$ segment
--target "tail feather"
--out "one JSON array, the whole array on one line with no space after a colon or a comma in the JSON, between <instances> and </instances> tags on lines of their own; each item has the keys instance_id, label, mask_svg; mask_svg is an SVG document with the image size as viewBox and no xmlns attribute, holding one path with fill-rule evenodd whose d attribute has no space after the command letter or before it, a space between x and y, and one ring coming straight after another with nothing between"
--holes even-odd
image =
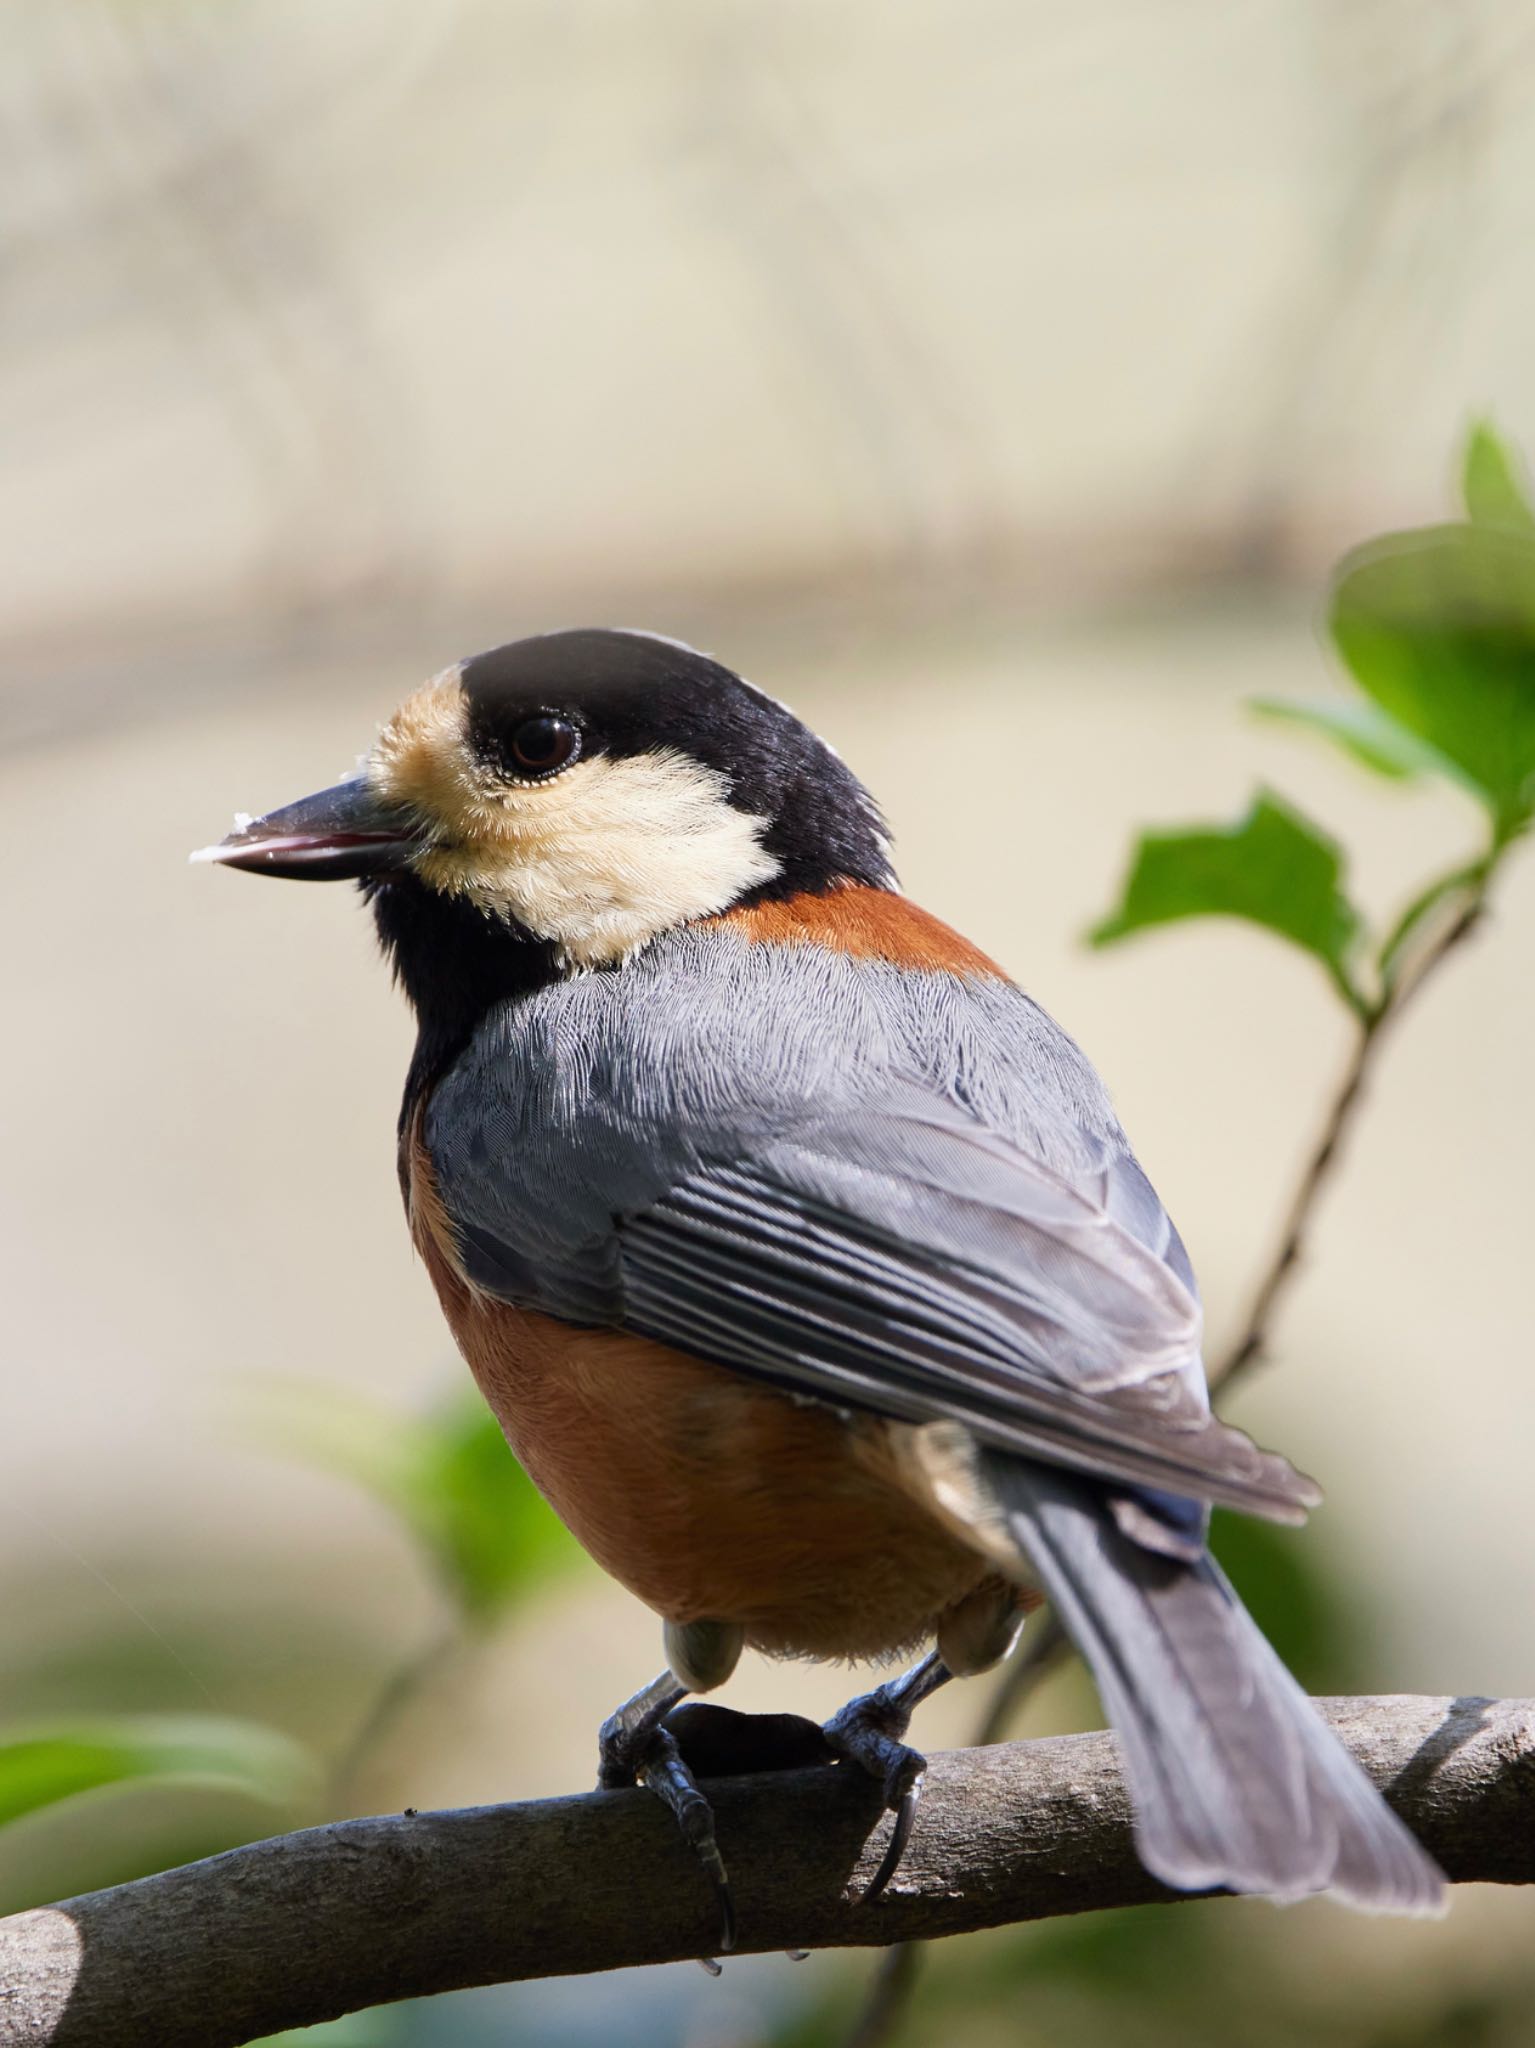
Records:
<instances>
[{"instance_id":1,"label":"tail feather","mask_svg":"<svg viewBox=\"0 0 1535 2048\"><path fill-rule=\"evenodd\" d=\"M1426 1913L1443 1909L1443 1876L1316 1712L1207 1555L1192 1563L1144 1549L1117 1526L1096 1489L1071 1474L986 1453L985 1480L1092 1671L1121 1745L1135 1808L1138 1851L1151 1874L1177 1889L1225 1888L1291 1899L1329 1889L1364 1911Z\"/></svg>"}]
</instances>

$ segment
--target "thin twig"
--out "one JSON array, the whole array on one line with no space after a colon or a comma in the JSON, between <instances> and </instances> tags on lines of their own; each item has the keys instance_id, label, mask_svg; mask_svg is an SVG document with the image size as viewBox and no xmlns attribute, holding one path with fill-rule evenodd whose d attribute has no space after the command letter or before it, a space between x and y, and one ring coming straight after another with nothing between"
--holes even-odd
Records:
<instances>
[{"instance_id":1,"label":"thin twig","mask_svg":"<svg viewBox=\"0 0 1535 2048\"><path fill-rule=\"evenodd\" d=\"M846 2038L845 2048L882 2048L891 2039L910 2008L925 1949L921 1942L907 1941L884 1949L874 1966L850 2033Z\"/></svg>"},{"instance_id":2,"label":"thin twig","mask_svg":"<svg viewBox=\"0 0 1535 2048\"><path fill-rule=\"evenodd\" d=\"M1305 1164L1287 1211L1276 1249L1255 1292L1239 1334L1223 1361L1208 1373L1212 1390L1241 1376L1259 1360L1267 1348L1276 1311L1300 1267L1318 1200L1340 1161L1343 1142L1362 1103L1385 1013L1383 1009L1361 1021L1344 1076L1330 1107L1320 1139Z\"/></svg>"},{"instance_id":3,"label":"thin twig","mask_svg":"<svg viewBox=\"0 0 1535 2048\"><path fill-rule=\"evenodd\" d=\"M1351 1057L1329 1109L1319 1141L1304 1166L1285 1217L1279 1241L1231 1349L1209 1375L1211 1390L1227 1387L1257 1364L1266 1352L1278 1308L1303 1261L1318 1202L1337 1167L1375 1067L1384 1033L1428 980L1479 923L1485 908L1485 875L1469 900L1393 981L1376 1006L1362 1018Z\"/></svg>"}]
</instances>

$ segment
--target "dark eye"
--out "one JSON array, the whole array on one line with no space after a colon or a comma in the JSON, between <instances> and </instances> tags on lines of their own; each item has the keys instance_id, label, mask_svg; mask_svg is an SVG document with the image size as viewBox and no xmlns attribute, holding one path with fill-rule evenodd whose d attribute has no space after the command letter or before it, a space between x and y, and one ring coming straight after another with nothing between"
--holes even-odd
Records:
<instances>
[{"instance_id":1,"label":"dark eye","mask_svg":"<svg viewBox=\"0 0 1535 2048\"><path fill-rule=\"evenodd\" d=\"M542 715L524 721L516 727L511 736L510 758L518 770L530 776L548 776L562 769L575 759L580 749L580 736L575 726L565 719L551 715Z\"/></svg>"}]
</instances>

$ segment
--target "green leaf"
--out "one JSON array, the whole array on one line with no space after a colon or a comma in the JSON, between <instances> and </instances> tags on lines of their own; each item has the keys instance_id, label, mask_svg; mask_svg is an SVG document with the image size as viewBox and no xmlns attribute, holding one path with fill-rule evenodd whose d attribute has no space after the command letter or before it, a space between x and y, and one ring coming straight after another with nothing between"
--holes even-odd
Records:
<instances>
[{"instance_id":1,"label":"green leaf","mask_svg":"<svg viewBox=\"0 0 1535 2048\"><path fill-rule=\"evenodd\" d=\"M1535 537L1499 527L1460 524L1389 537L1347 556L1334 586L1330 624L1339 652L1362 689L1384 714L1424 743L1489 807L1499 843L1512 836L1529 817L1535 776Z\"/></svg>"},{"instance_id":2,"label":"green leaf","mask_svg":"<svg viewBox=\"0 0 1535 2048\"><path fill-rule=\"evenodd\" d=\"M1434 769L1444 773L1448 763L1372 704L1341 700L1310 702L1288 699L1262 699L1251 702L1251 711L1263 718L1300 727L1328 739L1362 765L1385 777L1406 781Z\"/></svg>"},{"instance_id":3,"label":"green leaf","mask_svg":"<svg viewBox=\"0 0 1535 2048\"><path fill-rule=\"evenodd\" d=\"M278 1731L255 1723L209 1716L107 1717L0 1733L0 1827L38 1810L106 1786L145 1780L192 1782L242 1793L265 1804L295 1806L313 1791L317 1772L306 1750Z\"/></svg>"},{"instance_id":4,"label":"green leaf","mask_svg":"<svg viewBox=\"0 0 1535 2048\"><path fill-rule=\"evenodd\" d=\"M261 1383L258 1428L281 1448L358 1485L397 1515L422 1548L467 1624L484 1628L500 1618L525 1594L580 1553L509 1451L498 1425L479 1397L465 1393L424 1416L397 1414L353 1393L329 1385L273 1380Z\"/></svg>"},{"instance_id":5,"label":"green leaf","mask_svg":"<svg viewBox=\"0 0 1535 2048\"><path fill-rule=\"evenodd\" d=\"M1368 1004L1351 979L1349 960L1360 930L1360 916L1341 888L1342 860L1336 843L1275 794L1260 792L1245 817L1230 827L1193 827L1141 836L1118 909L1089 933L1092 944L1102 946L1158 924L1199 916L1234 916L1264 927L1309 952L1322 963L1345 1000L1361 1013Z\"/></svg>"},{"instance_id":6,"label":"green leaf","mask_svg":"<svg viewBox=\"0 0 1535 2048\"><path fill-rule=\"evenodd\" d=\"M1535 533L1535 512L1531 505L1528 487L1519 459L1486 419L1475 423L1467 439L1462 468L1462 493L1468 517L1477 524L1509 527Z\"/></svg>"},{"instance_id":7,"label":"green leaf","mask_svg":"<svg viewBox=\"0 0 1535 2048\"><path fill-rule=\"evenodd\" d=\"M432 1424L431 1449L423 1475L422 1506L436 1515L441 1550L470 1618L485 1621L496 1618L554 1571L571 1563L579 1553L574 1542L511 1453L495 1418L477 1397L466 1397L442 1410Z\"/></svg>"}]
</instances>

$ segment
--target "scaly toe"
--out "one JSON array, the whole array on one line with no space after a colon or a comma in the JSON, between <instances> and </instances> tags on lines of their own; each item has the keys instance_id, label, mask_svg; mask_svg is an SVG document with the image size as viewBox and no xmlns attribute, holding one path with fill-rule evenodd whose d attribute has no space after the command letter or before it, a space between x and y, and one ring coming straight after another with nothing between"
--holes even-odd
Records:
<instances>
[{"instance_id":1,"label":"scaly toe","mask_svg":"<svg viewBox=\"0 0 1535 2048\"><path fill-rule=\"evenodd\" d=\"M701 1791L673 1736L664 1725L652 1730L638 1772L639 1780L666 1804L688 1845L713 1887L719 1914L719 1950L725 1954L734 1949L738 1928L728 1876L717 1842L712 1809Z\"/></svg>"},{"instance_id":2,"label":"scaly toe","mask_svg":"<svg viewBox=\"0 0 1535 2048\"><path fill-rule=\"evenodd\" d=\"M838 1756L881 1782L885 1805L896 1815L891 1837L877 1871L863 1895L864 1903L877 1899L897 1872L909 1843L926 1768L926 1758L901 1740L910 1719L909 1710L883 1686L849 1703L824 1726L825 1740Z\"/></svg>"},{"instance_id":3,"label":"scaly toe","mask_svg":"<svg viewBox=\"0 0 1535 2048\"><path fill-rule=\"evenodd\" d=\"M863 1894L862 1903L871 1903L882 1894L900 1867L910 1840L925 1779L925 1761L914 1751L909 1753L916 1768L906 1788L895 1807L895 1821L886 1851L874 1876Z\"/></svg>"}]
</instances>

